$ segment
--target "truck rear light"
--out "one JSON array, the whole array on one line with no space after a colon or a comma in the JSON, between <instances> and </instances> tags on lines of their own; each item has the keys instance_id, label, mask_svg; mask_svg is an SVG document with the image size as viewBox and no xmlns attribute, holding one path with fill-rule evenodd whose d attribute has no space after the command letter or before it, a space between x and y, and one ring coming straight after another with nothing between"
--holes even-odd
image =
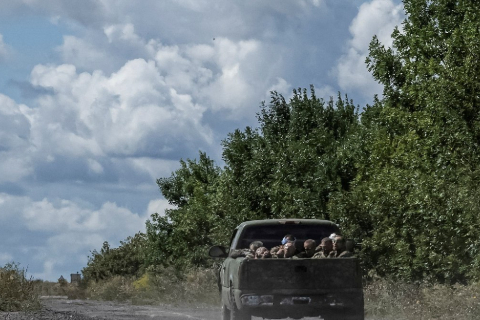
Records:
<instances>
[{"instance_id":1,"label":"truck rear light","mask_svg":"<svg viewBox=\"0 0 480 320\"><path fill-rule=\"evenodd\" d=\"M242 305L253 306L273 306L273 295L243 295L241 298Z\"/></svg>"}]
</instances>

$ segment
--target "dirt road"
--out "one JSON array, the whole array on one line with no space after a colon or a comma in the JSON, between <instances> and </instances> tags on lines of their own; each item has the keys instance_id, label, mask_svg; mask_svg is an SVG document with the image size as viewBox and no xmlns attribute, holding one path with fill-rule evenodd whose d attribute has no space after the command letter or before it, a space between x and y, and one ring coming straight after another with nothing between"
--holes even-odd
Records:
<instances>
[{"instance_id":1,"label":"dirt road","mask_svg":"<svg viewBox=\"0 0 480 320\"><path fill-rule=\"evenodd\" d=\"M214 307L148 306L139 306L110 302L98 301L58 299L43 299L44 309L40 311L29 313L10 313L0 312L0 320L89 320L93 319L104 320L140 320L144 319L163 320L221 320L220 308ZM254 318L255 320L259 320L262 318Z\"/></svg>"},{"instance_id":2,"label":"dirt road","mask_svg":"<svg viewBox=\"0 0 480 320\"><path fill-rule=\"evenodd\" d=\"M154 319L163 320L220 320L219 308L207 307L203 308L187 307L157 306L137 306L110 302L83 300L51 299L45 299L43 302L45 308L40 311L29 313L8 313L0 312L0 320L68 320L84 320L91 319L114 320Z\"/></svg>"}]
</instances>

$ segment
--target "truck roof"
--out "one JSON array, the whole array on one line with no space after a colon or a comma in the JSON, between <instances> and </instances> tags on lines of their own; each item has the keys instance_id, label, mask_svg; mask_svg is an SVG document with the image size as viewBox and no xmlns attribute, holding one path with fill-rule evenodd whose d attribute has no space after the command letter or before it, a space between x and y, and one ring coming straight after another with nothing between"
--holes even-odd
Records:
<instances>
[{"instance_id":1,"label":"truck roof","mask_svg":"<svg viewBox=\"0 0 480 320\"><path fill-rule=\"evenodd\" d=\"M327 220L315 219L266 219L262 220L253 220L244 222L239 225L238 228L241 228L245 226L256 225L267 225L272 224L270 225L283 224L297 224L320 225L332 225L337 226L336 224L332 222Z\"/></svg>"}]
</instances>

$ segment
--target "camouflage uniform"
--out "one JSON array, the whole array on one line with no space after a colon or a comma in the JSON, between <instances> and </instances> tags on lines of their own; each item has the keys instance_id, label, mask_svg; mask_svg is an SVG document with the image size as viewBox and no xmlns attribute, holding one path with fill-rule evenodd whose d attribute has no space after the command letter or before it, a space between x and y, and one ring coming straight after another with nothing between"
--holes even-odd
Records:
<instances>
[{"instance_id":1,"label":"camouflage uniform","mask_svg":"<svg viewBox=\"0 0 480 320\"><path fill-rule=\"evenodd\" d=\"M272 258L284 258L284 251L282 251L282 252L278 254L276 253L271 254Z\"/></svg>"},{"instance_id":2,"label":"camouflage uniform","mask_svg":"<svg viewBox=\"0 0 480 320\"><path fill-rule=\"evenodd\" d=\"M341 258L354 257L354 253L353 253L349 251L344 251L339 253L338 251L331 251L328 257L331 258Z\"/></svg>"},{"instance_id":3,"label":"camouflage uniform","mask_svg":"<svg viewBox=\"0 0 480 320\"><path fill-rule=\"evenodd\" d=\"M306 252L301 252L292 257L295 259L302 258L312 258L315 256L311 254L309 254Z\"/></svg>"},{"instance_id":4,"label":"camouflage uniform","mask_svg":"<svg viewBox=\"0 0 480 320\"><path fill-rule=\"evenodd\" d=\"M281 254L273 254L272 253L271 258L284 259L291 259L296 257L294 256L286 258L285 257L283 253Z\"/></svg>"},{"instance_id":5,"label":"camouflage uniform","mask_svg":"<svg viewBox=\"0 0 480 320\"><path fill-rule=\"evenodd\" d=\"M327 258L328 256L329 255L324 255L326 254L322 251L318 252L316 252L313 256L312 258L314 259L318 259Z\"/></svg>"},{"instance_id":6,"label":"camouflage uniform","mask_svg":"<svg viewBox=\"0 0 480 320\"><path fill-rule=\"evenodd\" d=\"M272 255L277 253L282 247L283 249L283 245L278 245L280 246L276 246L270 249L270 252Z\"/></svg>"},{"instance_id":7,"label":"camouflage uniform","mask_svg":"<svg viewBox=\"0 0 480 320\"><path fill-rule=\"evenodd\" d=\"M255 252L249 249L235 249L230 253L230 257L235 258L241 257L252 258L252 260L255 256Z\"/></svg>"},{"instance_id":8,"label":"camouflage uniform","mask_svg":"<svg viewBox=\"0 0 480 320\"><path fill-rule=\"evenodd\" d=\"M230 257L234 258L241 257L251 258L251 259L255 258L255 252L258 248L263 246L263 242L256 240L258 241L254 241L250 244L249 248L243 249L237 249L233 250L230 254Z\"/></svg>"},{"instance_id":9,"label":"camouflage uniform","mask_svg":"<svg viewBox=\"0 0 480 320\"><path fill-rule=\"evenodd\" d=\"M282 250L284 246L282 245L280 246L276 246L270 249L270 253L271 253L273 257L273 255L277 255L277 253L281 248ZM299 253L297 249L296 248L295 255ZM282 253L281 255L283 255ZM283 259L283 256L282 257Z\"/></svg>"}]
</instances>

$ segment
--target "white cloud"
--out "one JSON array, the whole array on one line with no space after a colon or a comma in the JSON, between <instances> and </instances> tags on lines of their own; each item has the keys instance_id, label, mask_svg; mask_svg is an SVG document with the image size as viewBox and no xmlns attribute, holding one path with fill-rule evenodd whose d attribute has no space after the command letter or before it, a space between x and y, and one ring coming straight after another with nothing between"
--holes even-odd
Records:
<instances>
[{"instance_id":1,"label":"white cloud","mask_svg":"<svg viewBox=\"0 0 480 320\"><path fill-rule=\"evenodd\" d=\"M142 172L147 173L153 183L157 178L161 177L170 176L174 171L178 169L179 165L179 161L177 159L173 160L160 159L156 159L145 157L139 157L135 158L129 158L124 160L138 172Z\"/></svg>"},{"instance_id":2,"label":"white cloud","mask_svg":"<svg viewBox=\"0 0 480 320\"><path fill-rule=\"evenodd\" d=\"M0 35L0 62L1 62L5 59L6 59L11 49L4 43L3 39L3 35L1 33Z\"/></svg>"},{"instance_id":3,"label":"white cloud","mask_svg":"<svg viewBox=\"0 0 480 320\"><path fill-rule=\"evenodd\" d=\"M174 208L174 206L170 205L167 200L163 199L156 199L149 202L147 210L147 215L149 216L155 213L157 213L160 215L164 215L165 211L165 210Z\"/></svg>"},{"instance_id":4,"label":"white cloud","mask_svg":"<svg viewBox=\"0 0 480 320\"><path fill-rule=\"evenodd\" d=\"M112 155L132 156L139 157L177 154L182 147L208 148L214 142L213 131L203 115L208 110L213 112L227 111L224 115L234 119L251 116L267 91L273 88L285 93L289 85L285 80L274 76L279 65L266 63L270 59L261 44L254 40L234 42L220 37L211 45L164 46L154 41L139 41L131 25L108 27L106 32L113 43L122 37L145 44L145 51L155 51L155 61L140 58L127 61L122 67L108 76L100 70L79 73L74 65L38 65L31 71L31 82L35 87L50 90L53 94L46 94L37 99L38 107L32 117L32 138L37 149L54 160L56 155L94 158ZM101 167L89 161L88 165L93 172L101 173ZM271 75L264 79L263 73Z\"/></svg>"},{"instance_id":5,"label":"white cloud","mask_svg":"<svg viewBox=\"0 0 480 320\"><path fill-rule=\"evenodd\" d=\"M372 0L372 1L362 4L357 15L350 25L350 32L352 36L348 43L348 48L345 54L339 59L338 64L333 71L336 75L340 86L343 90L357 90L367 97L373 97L374 94L381 94L382 90L380 85L376 83L370 73L368 72L365 60L368 54L368 45L375 34L383 44L390 47L392 43L391 35L395 26L400 25L404 18L403 11L403 6L395 4L393 0Z\"/></svg>"},{"instance_id":6,"label":"white cloud","mask_svg":"<svg viewBox=\"0 0 480 320\"><path fill-rule=\"evenodd\" d=\"M146 61L142 59L136 59L128 62L118 71L107 77L101 72L85 73L78 74L75 67L71 65L50 66L38 65L32 70L31 79L33 85L53 90L54 94L42 96L38 101L39 107L33 119L32 126L35 145L44 152L61 155L98 157L108 154L135 155L151 152L171 151L174 147L175 139L179 138L205 144L211 144L211 130L201 122L205 108L194 102L189 94L179 94L176 90L169 88L154 61Z\"/></svg>"},{"instance_id":7,"label":"white cloud","mask_svg":"<svg viewBox=\"0 0 480 320\"><path fill-rule=\"evenodd\" d=\"M145 223L151 210L156 209L160 210L169 206L164 200L155 200L150 203L145 213L139 215L130 211L111 202L105 202L100 208L94 208L90 205L62 199L56 200L44 199L40 201L34 201L28 197L11 196L0 192L0 262L19 261L23 264L34 263L37 267L34 271L34 275L40 278L54 280L59 277L58 271L67 269L71 264L85 266L89 252L94 249L99 249L104 241L108 241L112 246L118 246L120 241L140 231L145 232ZM38 267L43 264L43 271Z\"/></svg>"},{"instance_id":8,"label":"white cloud","mask_svg":"<svg viewBox=\"0 0 480 320\"><path fill-rule=\"evenodd\" d=\"M124 208L118 207L115 203L107 202L98 210L93 210L81 207L73 201L67 200L60 200L53 203L46 198L41 201L36 201L24 206L22 214L25 223L29 230L38 230L52 232L65 232L100 233L107 237L111 236L116 233L123 234L133 234L143 229L144 219Z\"/></svg>"},{"instance_id":9,"label":"white cloud","mask_svg":"<svg viewBox=\"0 0 480 320\"><path fill-rule=\"evenodd\" d=\"M63 60L67 63L71 63L80 68L84 68L88 70L92 69L101 68L106 69L112 66L108 53L95 45L90 39L83 39L73 36L68 35L63 37L63 42L62 46L58 47L57 50L61 55Z\"/></svg>"},{"instance_id":10,"label":"white cloud","mask_svg":"<svg viewBox=\"0 0 480 320\"><path fill-rule=\"evenodd\" d=\"M134 25L130 23L126 23L128 24L112 25L104 27L104 31L110 43L120 40L123 41L131 42L138 45L140 44L143 45L142 39L136 34L134 29Z\"/></svg>"},{"instance_id":11,"label":"white cloud","mask_svg":"<svg viewBox=\"0 0 480 320\"><path fill-rule=\"evenodd\" d=\"M270 92L275 91L285 96L289 94L290 92L291 86L285 79L281 78L277 78L277 82L274 84L267 90L266 95L267 98L270 97Z\"/></svg>"},{"instance_id":12,"label":"white cloud","mask_svg":"<svg viewBox=\"0 0 480 320\"><path fill-rule=\"evenodd\" d=\"M326 101L329 101L331 97L337 98L336 97L338 93L332 87L327 85L327 86L316 87L315 93L317 97L322 98Z\"/></svg>"}]
</instances>

